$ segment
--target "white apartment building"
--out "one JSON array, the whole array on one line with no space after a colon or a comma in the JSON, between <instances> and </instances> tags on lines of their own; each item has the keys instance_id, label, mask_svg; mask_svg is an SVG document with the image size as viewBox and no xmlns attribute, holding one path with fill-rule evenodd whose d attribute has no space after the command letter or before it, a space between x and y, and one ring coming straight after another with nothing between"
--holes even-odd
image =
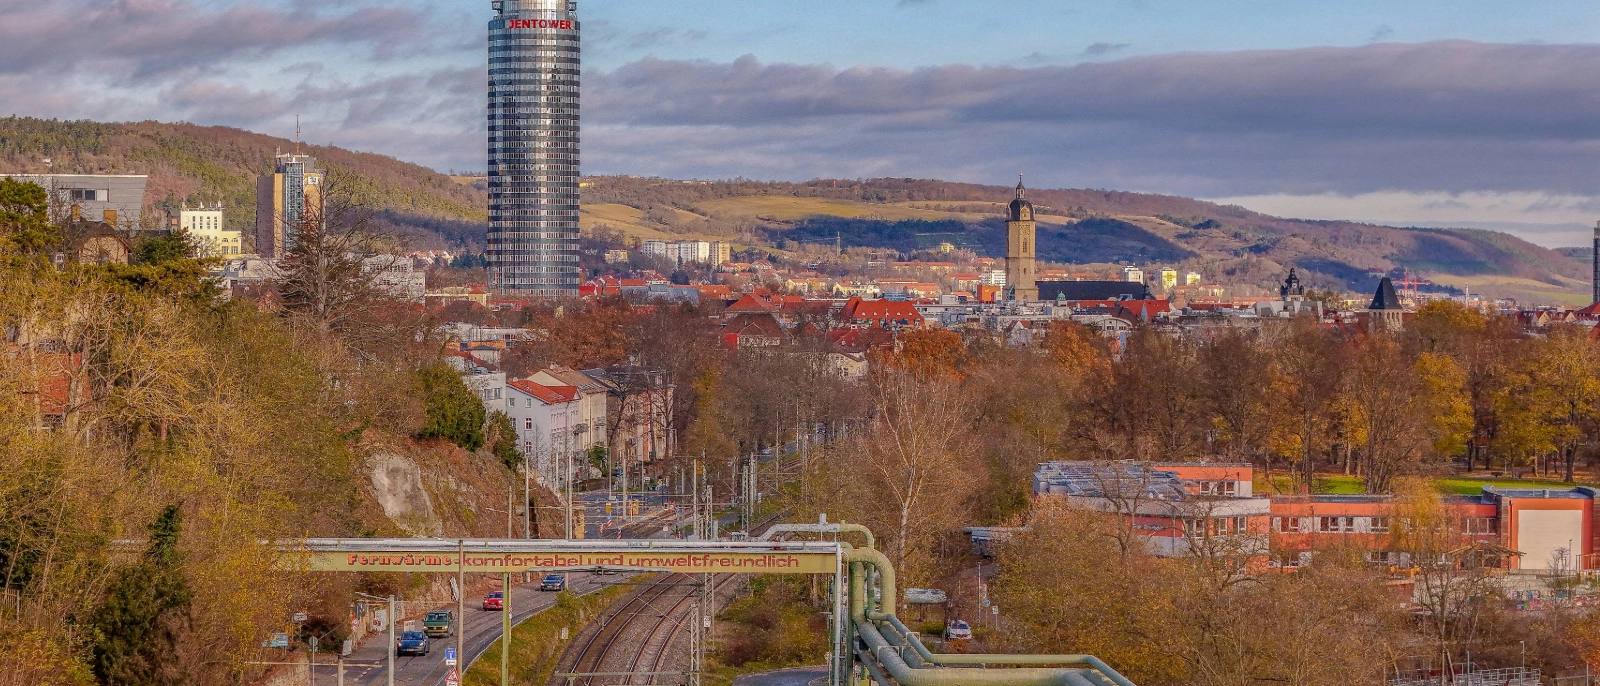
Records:
<instances>
[{"instance_id":1,"label":"white apartment building","mask_svg":"<svg viewBox=\"0 0 1600 686\"><path fill-rule=\"evenodd\" d=\"M363 271L369 274L377 272L373 282L375 286L384 290L393 298L416 302L423 302L426 291L426 271L416 268L412 259L408 257L381 255L363 259Z\"/></svg>"},{"instance_id":2,"label":"white apartment building","mask_svg":"<svg viewBox=\"0 0 1600 686\"><path fill-rule=\"evenodd\" d=\"M529 465L538 472L540 482L553 487L564 487L569 480L582 478L581 448L575 430L581 422L581 405L578 388L566 385L546 386L526 379L507 382L505 411L518 431L519 446Z\"/></svg>"},{"instance_id":3,"label":"white apartment building","mask_svg":"<svg viewBox=\"0 0 1600 686\"><path fill-rule=\"evenodd\" d=\"M462 380L475 394L479 395L487 411L504 411L506 405L505 394L507 385L506 374L503 372L473 371L461 375ZM453 357L447 359L454 366L463 364L461 358Z\"/></svg>"},{"instance_id":4,"label":"white apartment building","mask_svg":"<svg viewBox=\"0 0 1600 686\"><path fill-rule=\"evenodd\" d=\"M671 242L653 239L641 242L640 253L672 260L681 265L692 263L718 265L728 261L731 257L731 243L719 241L679 241Z\"/></svg>"},{"instance_id":5,"label":"white apartment building","mask_svg":"<svg viewBox=\"0 0 1600 686\"><path fill-rule=\"evenodd\" d=\"M608 387L602 381L587 375L583 372L558 366L553 366L536 373L528 378L533 382L546 386L572 386L578 388L580 409L579 423L574 429L577 434L577 446L586 451L597 445L605 445L607 438L607 425Z\"/></svg>"}]
</instances>

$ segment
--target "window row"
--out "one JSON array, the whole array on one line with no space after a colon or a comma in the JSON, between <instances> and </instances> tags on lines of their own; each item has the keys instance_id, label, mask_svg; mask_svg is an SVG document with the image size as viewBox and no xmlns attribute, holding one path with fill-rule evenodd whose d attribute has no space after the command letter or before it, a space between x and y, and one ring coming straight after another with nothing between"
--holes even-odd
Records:
<instances>
[{"instance_id":1,"label":"window row","mask_svg":"<svg viewBox=\"0 0 1600 686\"><path fill-rule=\"evenodd\" d=\"M1385 516L1318 516L1314 517L1273 517L1272 528L1276 533L1381 534L1392 533L1397 522L1396 518ZM1498 523L1496 518L1477 517L1461 519L1461 533L1469 535L1493 535L1498 533ZM1407 524L1409 520L1399 519L1398 524Z\"/></svg>"},{"instance_id":2,"label":"window row","mask_svg":"<svg viewBox=\"0 0 1600 686\"><path fill-rule=\"evenodd\" d=\"M1236 517L1200 518L1184 519L1183 524L1185 536L1203 538L1213 536L1218 536L1249 533L1246 516Z\"/></svg>"}]
</instances>

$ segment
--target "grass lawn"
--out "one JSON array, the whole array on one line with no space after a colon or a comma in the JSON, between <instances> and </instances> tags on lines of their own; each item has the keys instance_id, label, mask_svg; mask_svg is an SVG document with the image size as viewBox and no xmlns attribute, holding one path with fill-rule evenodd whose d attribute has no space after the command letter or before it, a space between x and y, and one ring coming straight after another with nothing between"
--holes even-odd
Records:
<instances>
[{"instance_id":1,"label":"grass lawn","mask_svg":"<svg viewBox=\"0 0 1600 686\"><path fill-rule=\"evenodd\" d=\"M1574 483L1529 479L1452 477L1433 480L1440 493L1448 495L1480 495L1483 487L1487 485L1526 489L1568 489L1574 487ZM1352 495L1364 493L1364 480L1355 476L1332 475L1318 477L1315 482L1315 493L1319 495ZM1293 493L1293 482L1290 477L1274 475L1274 483L1285 493ZM1281 491L1269 491L1270 485L1258 482L1257 489L1258 495L1274 494Z\"/></svg>"},{"instance_id":2,"label":"grass lawn","mask_svg":"<svg viewBox=\"0 0 1600 686\"><path fill-rule=\"evenodd\" d=\"M1365 493L1364 481L1361 477L1337 475L1320 477L1315 480L1315 492L1319 494L1340 495L1356 495Z\"/></svg>"},{"instance_id":3,"label":"grass lawn","mask_svg":"<svg viewBox=\"0 0 1600 686\"><path fill-rule=\"evenodd\" d=\"M1315 479L1315 494L1339 495L1364 494L1364 484L1360 477L1336 475L1334 476L1320 476ZM1270 484L1259 480L1255 488L1257 495L1295 494L1295 479L1285 475L1275 475Z\"/></svg>"}]
</instances>

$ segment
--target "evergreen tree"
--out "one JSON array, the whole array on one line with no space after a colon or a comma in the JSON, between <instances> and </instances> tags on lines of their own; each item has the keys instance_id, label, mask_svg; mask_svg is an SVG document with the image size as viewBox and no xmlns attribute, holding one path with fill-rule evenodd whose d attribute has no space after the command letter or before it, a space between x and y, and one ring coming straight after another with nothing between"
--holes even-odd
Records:
<instances>
[{"instance_id":1,"label":"evergreen tree","mask_svg":"<svg viewBox=\"0 0 1600 686\"><path fill-rule=\"evenodd\" d=\"M150 527L150 542L139 563L120 570L109 584L105 599L91 619L98 638L93 650L93 670L100 683L121 686L159 686L182 683L186 680L177 667L175 650L177 624L186 616L192 593L182 572L182 557L177 549L181 526L181 514L177 505L167 507Z\"/></svg>"},{"instance_id":2,"label":"evergreen tree","mask_svg":"<svg viewBox=\"0 0 1600 686\"><path fill-rule=\"evenodd\" d=\"M456 372L446 364L438 363L417 371L417 382L424 401L426 421L417 438L444 438L469 451L474 451L484 446L486 413L483 403L477 394L467 387Z\"/></svg>"},{"instance_id":3,"label":"evergreen tree","mask_svg":"<svg viewBox=\"0 0 1600 686\"><path fill-rule=\"evenodd\" d=\"M182 229L146 238L138 243L133 254L134 262L139 265L156 266L193 258L197 253L192 237Z\"/></svg>"},{"instance_id":4,"label":"evergreen tree","mask_svg":"<svg viewBox=\"0 0 1600 686\"><path fill-rule=\"evenodd\" d=\"M502 411L490 412L487 430L492 452L505 464L508 469L515 470L520 466L523 460L523 455L517 447L517 434L515 425L511 418Z\"/></svg>"},{"instance_id":5,"label":"evergreen tree","mask_svg":"<svg viewBox=\"0 0 1600 686\"><path fill-rule=\"evenodd\" d=\"M61 240L60 230L52 225L48 217L48 194L44 188L35 183L19 181L8 177L0 179L0 241L10 244L11 249L27 254L37 253Z\"/></svg>"}]
</instances>

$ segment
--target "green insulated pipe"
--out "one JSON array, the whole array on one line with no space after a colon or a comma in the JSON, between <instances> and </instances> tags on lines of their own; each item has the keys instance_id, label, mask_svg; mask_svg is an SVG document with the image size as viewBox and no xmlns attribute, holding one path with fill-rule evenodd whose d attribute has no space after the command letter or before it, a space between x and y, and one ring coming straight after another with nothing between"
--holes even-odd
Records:
<instances>
[{"instance_id":1,"label":"green insulated pipe","mask_svg":"<svg viewBox=\"0 0 1600 686\"><path fill-rule=\"evenodd\" d=\"M896 580L894 571L886 557L876 550L845 548L845 558L850 564L850 607L853 623L866 650L900 686L1106 686L1135 686L1131 682L1097 658L1085 655L936 655L927 650L895 616ZM882 609L872 607L866 576L869 567L876 572L884 601ZM1086 668L1056 668L1032 667L993 669L934 667L930 665L1080 665Z\"/></svg>"},{"instance_id":2,"label":"green insulated pipe","mask_svg":"<svg viewBox=\"0 0 1600 686\"><path fill-rule=\"evenodd\" d=\"M764 541L771 540L777 536L786 533L856 533L862 535L865 540L865 548L875 548L875 538L871 531L863 525L842 523L820 523L818 524L780 524L770 527L758 540Z\"/></svg>"}]
</instances>

